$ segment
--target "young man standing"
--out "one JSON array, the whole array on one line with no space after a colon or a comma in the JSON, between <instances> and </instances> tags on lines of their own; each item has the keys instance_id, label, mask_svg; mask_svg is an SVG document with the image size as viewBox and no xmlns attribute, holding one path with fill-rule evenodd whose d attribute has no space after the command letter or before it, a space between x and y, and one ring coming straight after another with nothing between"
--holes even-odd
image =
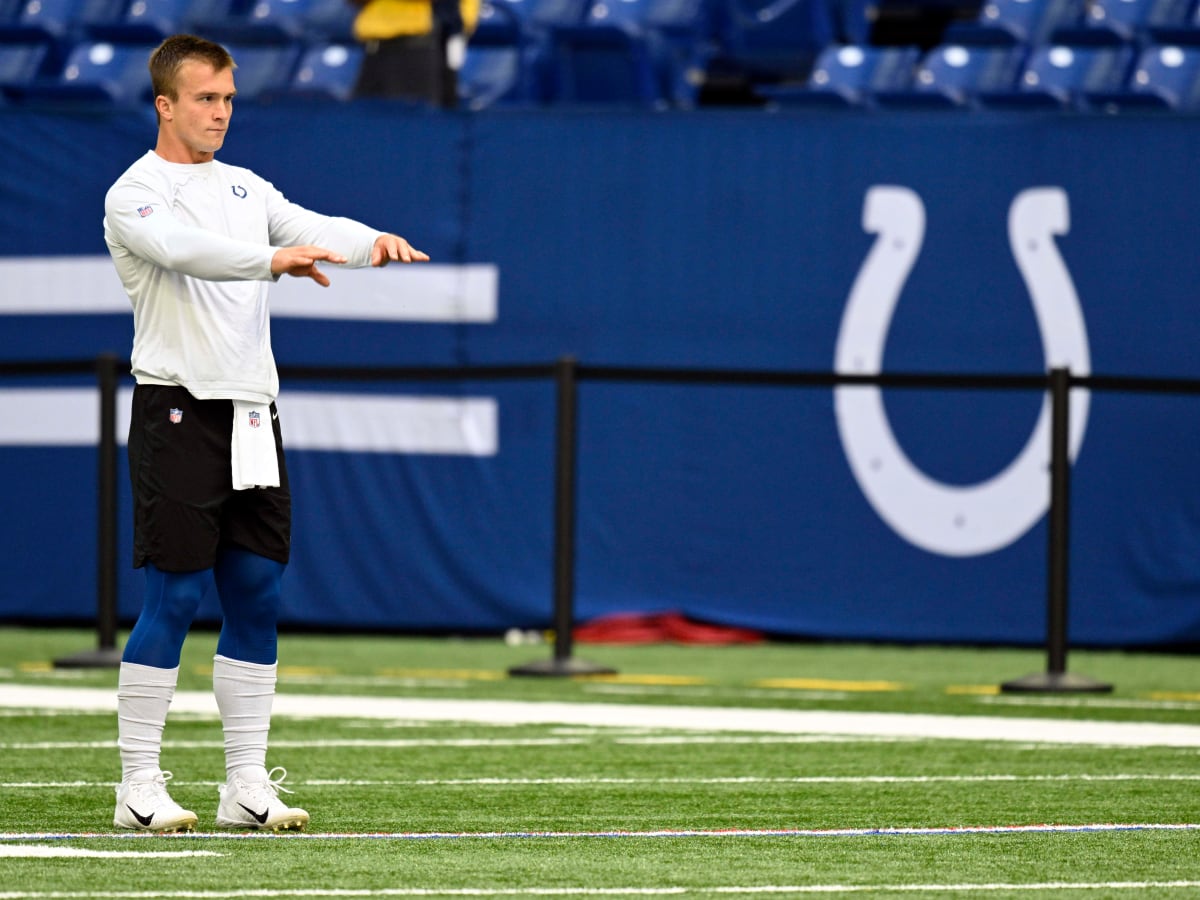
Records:
<instances>
[{"instance_id":1,"label":"young man standing","mask_svg":"<svg viewBox=\"0 0 1200 900\"><path fill-rule=\"evenodd\" d=\"M215 161L229 127L235 93L233 60L222 46L188 34L165 40L149 57L158 127L157 144L120 177L105 197L104 237L134 309L132 364L135 386L128 449L134 500L134 564L147 572L143 608L123 652L118 691L118 736L123 778L116 790L115 827L156 832L192 830L198 817L171 800L159 762L162 734L176 683L182 646L205 590L215 582L223 615L212 681L225 735L226 782L220 787L216 825L228 828L301 830L310 816L278 798L286 771L266 768L267 740L276 679L277 618L282 574L290 554L291 503L277 411L278 378L269 339L268 285L282 275L310 278L325 287L330 282L317 263L363 266L428 260L403 239L344 218L325 217L297 206L254 172Z\"/></svg>"}]
</instances>

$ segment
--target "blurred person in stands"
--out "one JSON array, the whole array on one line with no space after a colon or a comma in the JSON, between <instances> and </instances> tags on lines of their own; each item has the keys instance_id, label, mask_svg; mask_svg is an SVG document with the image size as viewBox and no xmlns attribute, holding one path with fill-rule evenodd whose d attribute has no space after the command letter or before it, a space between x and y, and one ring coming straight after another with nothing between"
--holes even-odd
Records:
<instances>
[{"instance_id":1,"label":"blurred person in stands","mask_svg":"<svg viewBox=\"0 0 1200 900\"><path fill-rule=\"evenodd\" d=\"M458 72L465 57L467 40L477 25L481 0L348 0L360 8L354 22L354 34L364 47L365 53L354 96L407 99L453 109L458 103Z\"/></svg>"},{"instance_id":2,"label":"blurred person in stands","mask_svg":"<svg viewBox=\"0 0 1200 900\"><path fill-rule=\"evenodd\" d=\"M215 825L226 828L302 830L310 816L279 799L286 770L266 768L267 743L277 670L277 623L282 576L290 554L291 502L277 407L278 379L269 336L268 286L284 274L330 285L319 263L359 267L428 260L402 238L350 220L319 215L290 202L271 184L251 171L214 160L227 134L235 95L234 61L223 47L191 35L176 35L164 41L149 58L158 124L157 143L116 181L105 197L104 237L134 310L132 369L135 379L128 450L134 501L134 566L145 568L144 606L124 649L118 688L118 737L123 779L116 789L115 827L154 832L191 831L198 817L171 800L159 762L164 725L177 682L182 646L210 583L217 589L223 620L213 664L213 687L224 730L226 780L220 787Z\"/></svg>"}]
</instances>

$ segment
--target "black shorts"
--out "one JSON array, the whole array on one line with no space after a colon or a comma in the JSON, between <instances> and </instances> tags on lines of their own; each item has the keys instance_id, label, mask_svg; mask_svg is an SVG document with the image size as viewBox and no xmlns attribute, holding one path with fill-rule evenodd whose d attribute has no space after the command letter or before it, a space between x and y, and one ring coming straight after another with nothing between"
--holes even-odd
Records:
<instances>
[{"instance_id":1,"label":"black shorts","mask_svg":"<svg viewBox=\"0 0 1200 900\"><path fill-rule=\"evenodd\" d=\"M179 386L139 385L134 389L128 448L134 511L134 567L150 562L165 572L189 572L213 567L220 547L235 545L286 565L290 557L291 499L276 408L271 405L280 479L280 487L232 490L231 447L233 415L232 400L198 400Z\"/></svg>"}]
</instances>

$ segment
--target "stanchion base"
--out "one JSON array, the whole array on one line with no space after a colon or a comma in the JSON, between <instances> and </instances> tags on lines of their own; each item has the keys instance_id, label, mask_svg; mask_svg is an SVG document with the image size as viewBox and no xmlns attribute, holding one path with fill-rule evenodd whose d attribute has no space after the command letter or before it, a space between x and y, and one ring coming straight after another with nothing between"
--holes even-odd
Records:
<instances>
[{"instance_id":1,"label":"stanchion base","mask_svg":"<svg viewBox=\"0 0 1200 900\"><path fill-rule=\"evenodd\" d=\"M65 657L55 659L53 665L57 668L118 668L121 661L121 651L117 648L98 648L93 650L85 651Z\"/></svg>"},{"instance_id":2,"label":"stanchion base","mask_svg":"<svg viewBox=\"0 0 1200 900\"><path fill-rule=\"evenodd\" d=\"M1113 689L1113 685L1095 680L1090 677L1066 672L1040 672L1002 683L1000 687L1002 692L1016 693L1020 692L1031 693L1041 692L1046 693L1110 693Z\"/></svg>"},{"instance_id":3,"label":"stanchion base","mask_svg":"<svg viewBox=\"0 0 1200 900\"><path fill-rule=\"evenodd\" d=\"M573 657L561 658L536 661L508 669L508 675L521 676L564 677L586 675L602 675L617 674L615 669Z\"/></svg>"}]
</instances>

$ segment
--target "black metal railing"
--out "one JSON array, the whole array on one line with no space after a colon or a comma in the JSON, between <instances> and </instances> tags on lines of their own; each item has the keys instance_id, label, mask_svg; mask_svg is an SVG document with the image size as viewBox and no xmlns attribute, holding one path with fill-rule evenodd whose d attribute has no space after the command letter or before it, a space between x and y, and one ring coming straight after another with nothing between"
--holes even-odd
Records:
<instances>
[{"instance_id":1,"label":"black metal railing","mask_svg":"<svg viewBox=\"0 0 1200 900\"><path fill-rule=\"evenodd\" d=\"M284 379L335 381L430 381L553 380L556 387L553 594L554 651L551 658L511 668L510 674L556 676L608 673L613 669L574 657L572 636L574 625L578 389L582 381L828 388L853 385L895 388L1002 390L1043 390L1049 393L1051 408L1051 444L1046 583L1046 670L1002 683L1002 691L1095 692L1111 690L1113 686L1067 671L1069 586L1070 480L1069 440L1070 396L1072 388L1116 392L1200 394L1200 380L1133 376L1075 375L1065 368L1054 368L1042 375L910 373L848 374L828 372L611 366L583 364L568 356L549 364L485 365L356 368L340 366L280 366L280 374ZM117 665L117 468L116 395L121 371L128 372L128 363L108 354L96 359L0 363L0 375L30 376L95 373L99 395L97 574L97 649L54 661L59 666Z\"/></svg>"}]
</instances>

